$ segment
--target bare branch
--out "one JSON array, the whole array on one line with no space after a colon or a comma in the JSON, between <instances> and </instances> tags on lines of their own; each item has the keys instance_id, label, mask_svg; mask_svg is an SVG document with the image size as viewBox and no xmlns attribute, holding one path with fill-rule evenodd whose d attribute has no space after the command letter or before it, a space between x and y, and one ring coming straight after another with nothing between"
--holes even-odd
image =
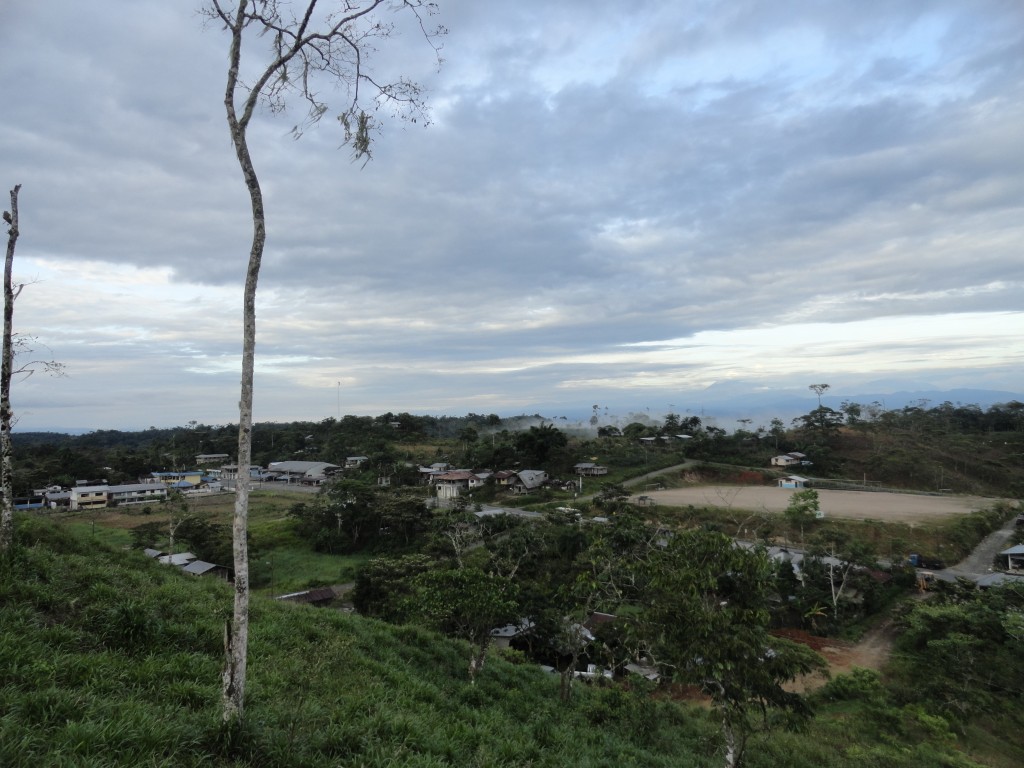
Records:
<instances>
[{"instance_id":1,"label":"bare branch","mask_svg":"<svg viewBox=\"0 0 1024 768\"><path fill-rule=\"evenodd\" d=\"M238 466L248 466L251 458L253 390L256 326L256 291L266 238L266 225L262 189L248 148L247 129L259 103L274 113L284 111L290 96L297 96L307 103L307 117L291 131L296 137L327 114L328 107L315 88L316 76L325 75L328 83L348 89L348 104L339 119L345 131L345 143L351 144L357 157L369 156L371 119L360 103L360 84L369 83L376 108L389 101L402 109L426 113L418 89L402 79L396 84L378 85L365 69L373 40L390 37L393 27L374 18L374 11L384 7L412 11L421 20L420 11L432 5L423 0L339 0L339 11L317 14L318 0L298 4L303 13L294 15L288 0L210 0L199 13L222 24L230 36L227 75L223 99L230 135L249 195L252 211L253 231L243 295L242 375L239 411ZM249 584L247 538L249 481L242 473L237 484L232 531L235 572L235 602L231 624L226 633L222 693L224 723L242 718L247 658ZM269 38L269 62L251 85L241 83L243 41L252 35Z\"/></svg>"}]
</instances>

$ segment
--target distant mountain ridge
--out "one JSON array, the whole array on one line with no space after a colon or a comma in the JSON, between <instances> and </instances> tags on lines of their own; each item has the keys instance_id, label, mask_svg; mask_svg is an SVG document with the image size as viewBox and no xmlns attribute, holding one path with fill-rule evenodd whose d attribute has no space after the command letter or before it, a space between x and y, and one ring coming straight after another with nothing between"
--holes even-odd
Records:
<instances>
[{"instance_id":1,"label":"distant mountain ridge","mask_svg":"<svg viewBox=\"0 0 1024 768\"><path fill-rule=\"evenodd\" d=\"M752 427L765 426L774 418L780 418L788 427L792 419L807 413L818 406L818 397L808 388L771 388L749 381L725 381L716 383L702 390L672 394L673 403L665 404L662 396L657 408L648 405L602 406L599 415L600 424L626 422L634 420L659 422L670 412L685 416L698 416L705 422L731 430L737 425L739 419L752 419ZM927 409L948 401L956 405L976 405L984 411L995 404L1017 401L1024 402L1024 393L976 388L944 389L933 387L924 382L910 382L913 388L887 389L884 381L875 381L860 392L847 391L837 387L828 389L821 397L822 405L838 410L845 400L865 406L877 402L887 410L895 410L924 402ZM593 412L578 407L567 409L554 405L540 406L541 411L557 414L549 419L557 421L563 419L585 424Z\"/></svg>"},{"instance_id":2,"label":"distant mountain ridge","mask_svg":"<svg viewBox=\"0 0 1024 768\"><path fill-rule=\"evenodd\" d=\"M661 393L643 405L602 403L598 411L599 424L626 423L634 420L660 422L669 411L684 416L699 416L704 422L732 430L740 419L752 419L754 427L767 426L771 419L779 418L788 426L791 420L817 407L818 397L807 387L773 388L747 380L729 380L715 383L704 389L670 394ZM1014 401L1024 402L1024 393L976 388L941 389L919 382L876 380L865 385L866 392L848 392L838 387L828 389L821 398L822 404L837 410L845 400L865 405L878 402L888 411L923 402L928 409L947 401L957 405L976 405L984 410L996 404ZM573 422L579 427L586 427L594 413L593 408L582 401L569 407L554 403L531 405L518 413L505 412L500 414L503 419L521 419L527 413L534 413L536 421ZM93 428L74 427L24 430L13 429L16 435L31 436L40 442L58 441L66 435L78 436L97 431L144 432L110 425L98 425ZM425 412L419 415L443 415Z\"/></svg>"}]
</instances>

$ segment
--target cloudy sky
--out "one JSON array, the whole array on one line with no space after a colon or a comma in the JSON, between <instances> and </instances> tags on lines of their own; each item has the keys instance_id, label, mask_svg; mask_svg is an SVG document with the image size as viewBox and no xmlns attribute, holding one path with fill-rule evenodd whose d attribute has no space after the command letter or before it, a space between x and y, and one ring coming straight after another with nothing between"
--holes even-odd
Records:
<instances>
[{"instance_id":1,"label":"cloudy sky","mask_svg":"<svg viewBox=\"0 0 1024 768\"><path fill-rule=\"evenodd\" d=\"M876 379L1020 391L1024 346L1024 5L1017 0L791 0L571 0L504 3L440 0L444 64L401 16L389 15L401 35L380 45L373 61L380 78L403 74L430 88L431 126L385 121L369 165L354 164L331 117L295 142L288 132L304 115L299 104L284 115L260 114L250 129L251 148L266 197L269 233L258 302L256 420L319 420L342 413L521 413L602 407L685 411L710 384L739 381L780 389L824 381L848 391ZM223 108L227 36L197 15L198 0L3 0L0 30L0 187L22 183L15 280L28 283L16 305L16 328L35 339L36 355L63 361L67 377L33 376L14 387L19 429L136 428L237 421L242 284L251 228L246 193L228 137ZM266 39L251 39L242 55L252 71L265 55ZM320 89L341 109L347 94Z\"/></svg>"}]
</instances>

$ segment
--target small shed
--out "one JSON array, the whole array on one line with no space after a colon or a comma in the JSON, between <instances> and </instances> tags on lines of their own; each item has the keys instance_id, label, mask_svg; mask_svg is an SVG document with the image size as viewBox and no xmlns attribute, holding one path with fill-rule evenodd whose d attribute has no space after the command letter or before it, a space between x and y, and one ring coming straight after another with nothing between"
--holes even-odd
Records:
<instances>
[{"instance_id":1,"label":"small shed","mask_svg":"<svg viewBox=\"0 0 1024 768\"><path fill-rule=\"evenodd\" d=\"M228 568L197 559L184 566L181 571L197 576L213 576L225 580L229 580L230 576L230 572Z\"/></svg>"},{"instance_id":2,"label":"small shed","mask_svg":"<svg viewBox=\"0 0 1024 768\"><path fill-rule=\"evenodd\" d=\"M977 581L978 587L982 589L1012 585L1019 585L1024 587L1024 575L1020 574L1000 572L994 572L985 575Z\"/></svg>"},{"instance_id":3,"label":"small shed","mask_svg":"<svg viewBox=\"0 0 1024 768\"><path fill-rule=\"evenodd\" d=\"M811 482L809 479L795 475L789 475L778 480L778 488L798 489L807 487Z\"/></svg>"},{"instance_id":4,"label":"small shed","mask_svg":"<svg viewBox=\"0 0 1024 768\"><path fill-rule=\"evenodd\" d=\"M782 455L776 456L771 459L771 466L790 466L796 464L801 464L806 458L805 454L794 451Z\"/></svg>"},{"instance_id":5,"label":"small shed","mask_svg":"<svg viewBox=\"0 0 1024 768\"><path fill-rule=\"evenodd\" d=\"M534 628L535 622L525 618L516 623L506 625L492 629L490 632L491 639L495 646L499 648L508 648L514 640L522 638L528 634Z\"/></svg>"},{"instance_id":6,"label":"small shed","mask_svg":"<svg viewBox=\"0 0 1024 768\"><path fill-rule=\"evenodd\" d=\"M1006 568L1009 570L1024 569L1024 544L1018 544L999 553L1000 558L1006 558Z\"/></svg>"},{"instance_id":7,"label":"small shed","mask_svg":"<svg viewBox=\"0 0 1024 768\"><path fill-rule=\"evenodd\" d=\"M602 476L608 474L608 468L593 462L581 462L574 465L574 473L580 476Z\"/></svg>"}]
</instances>

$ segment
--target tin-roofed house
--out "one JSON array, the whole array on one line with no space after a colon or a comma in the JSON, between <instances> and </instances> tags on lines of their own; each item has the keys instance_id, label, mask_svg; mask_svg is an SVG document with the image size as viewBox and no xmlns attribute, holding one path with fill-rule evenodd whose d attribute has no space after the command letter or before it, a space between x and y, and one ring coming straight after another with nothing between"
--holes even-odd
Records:
<instances>
[{"instance_id":1,"label":"tin-roofed house","mask_svg":"<svg viewBox=\"0 0 1024 768\"><path fill-rule=\"evenodd\" d=\"M516 494L524 494L529 493L542 487L548 480L548 475L545 471L539 470L522 470L517 473L515 478L510 482L509 487L512 492Z\"/></svg>"}]
</instances>

